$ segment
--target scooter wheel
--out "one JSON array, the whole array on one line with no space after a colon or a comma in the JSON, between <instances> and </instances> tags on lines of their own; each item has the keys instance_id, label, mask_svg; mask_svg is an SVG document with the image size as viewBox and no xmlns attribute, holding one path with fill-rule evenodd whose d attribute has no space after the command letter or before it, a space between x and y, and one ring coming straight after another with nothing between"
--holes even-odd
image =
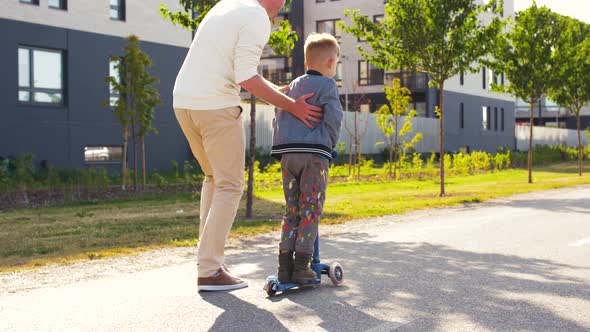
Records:
<instances>
[{"instance_id":1,"label":"scooter wheel","mask_svg":"<svg viewBox=\"0 0 590 332\"><path fill-rule=\"evenodd\" d=\"M340 286L343 282L343 269L341 265L336 262L331 264L328 273L329 277L335 286Z\"/></svg>"},{"instance_id":2,"label":"scooter wheel","mask_svg":"<svg viewBox=\"0 0 590 332\"><path fill-rule=\"evenodd\" d=\"M274 288L276 284L277 283L273 280L269 280L265 286L264 288L268 296L271 297L275 295L276 294L276 290Z\"/></svg>"}]
</instances>

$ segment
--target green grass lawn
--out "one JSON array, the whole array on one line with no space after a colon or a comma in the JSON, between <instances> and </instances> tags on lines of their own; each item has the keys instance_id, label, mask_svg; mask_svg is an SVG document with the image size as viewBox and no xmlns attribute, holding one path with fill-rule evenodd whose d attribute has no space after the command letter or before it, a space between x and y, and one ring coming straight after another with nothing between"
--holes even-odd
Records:
<instances>
[{"instance_id":1,"label":"green grass lawn","mask_svg":"<svg viewBox=\"0 0 590 332\"><path fill-rule=\"evenodd\" d=\"M4 271L41 265L51 262L62 262L79 259L92 259L136 252L161 247L195 245L197 235L198 197L190 194L180 194L175 196L129 200L69 206L14 210L0 213L0 271ZM438 197L439 183L435 180L407 180L396 182L336 182L329 186L322 224L332 224L350 220L392 214L399 214L418 209L449 206L465 203L482 202L493 198L528 192L590 183L590 175L577 176L576 163L562 163L538 168L534 171L534 185L527 184L527 170L514 170L470 176L447 177L447 197ZM259 190L254 204L256 220L238 220L234 225L231 236L253 235L278 229L283 208L282 190L277 189ZM243 201L238 215L243 217L245 209ZM584 164L586 174L590 172L590 161Z\"/></svg>"}]
</instances>

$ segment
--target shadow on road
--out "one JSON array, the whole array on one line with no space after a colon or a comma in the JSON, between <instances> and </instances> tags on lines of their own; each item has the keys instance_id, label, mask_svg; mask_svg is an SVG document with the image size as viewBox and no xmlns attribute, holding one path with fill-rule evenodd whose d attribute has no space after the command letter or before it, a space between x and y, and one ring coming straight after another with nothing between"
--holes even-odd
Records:
<instances>
[{"instance_id":1,"label":"shadow on road","mask_svg":"<svg viewBox=\"0 0 590 332\"><path fill-rule=\"evenodd\" d=\"M236 296L230 293L218 292L203 292L199 293L203 300L223 310L223 315L222 313L208 331L232 331L239 327L243 331L288 331L274 315L270 312L260 308L255 305L243 300Z\"/></svg>"},{"instance_id":2,"label":"shadow on road","mask_svg":"<svg viewBox=\"0 0 590 332\"><path fill-rule=\"evenodd\" d=\"M537 200L517 200L511 202L507 205L516 208L526 208L547 210L553 212L566 212L585 213L588 217L588 221L590 221L590 201L587 199L550 199L545 198Z\"/></svg>"},{"instance_id":3,"label":"shadow on road","mask_svg":"<svg viewBox=\"0 0 590 332\"><path fill-rule=\"evenodd\" d=\"M590 286L587 280L563 274L564 269L577 274L590 272L590 268L564 265L547 260L526 258L509 255L479 253L459 250L450 247L425 243L407 243L385 242L370 234L347 234L322 238L322 258L328 263L338 260L344 265L346 280L350 288L335 288L328 280L319 288L294 292L282 296L314 311L323 322L321 327L330 331L343 331L366 330L382 325L382 321L364 313L360 308L382 310L386 308L392 312L406 312L396 330L431 331L439 328L443 318L448 315L464 317L484 328L492 330L534 330L587 331L588 327L567 318L540 303L531 301L531 294L582 301L590 301ZM275 250L268 249L242 253L231 257L231 264L257 262L259 269L249 275L240 276L253 280L263 280L267 275L275 273L276 261ZM247 303L237 303L233 310L253 311ZM254 311L249 314L273 315ZM281 297L270 299L279 302ZM260 296L266 296L261 289ZM273 317L273 324L278 323Z\"/></svg>"}]
</instances>

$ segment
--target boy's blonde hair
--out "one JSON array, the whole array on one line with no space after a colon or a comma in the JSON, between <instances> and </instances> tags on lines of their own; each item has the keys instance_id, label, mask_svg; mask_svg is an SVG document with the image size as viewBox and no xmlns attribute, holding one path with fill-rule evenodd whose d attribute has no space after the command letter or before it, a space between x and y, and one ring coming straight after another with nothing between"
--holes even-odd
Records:
<instances>
[{"instance_id":1,"label":"boy's blonde hair","mask_svg":"<svg viewBox=\"0 0 590 332\"><path fill-rule=\"evenodd\" d=\"M338 42L334 36L328 33L311 33L307 38L305 42L304 49L305 62L309 65L313 65L325 60L334 55L339 56L340 52L340 48Z\"/></svg>"}]
</instances>

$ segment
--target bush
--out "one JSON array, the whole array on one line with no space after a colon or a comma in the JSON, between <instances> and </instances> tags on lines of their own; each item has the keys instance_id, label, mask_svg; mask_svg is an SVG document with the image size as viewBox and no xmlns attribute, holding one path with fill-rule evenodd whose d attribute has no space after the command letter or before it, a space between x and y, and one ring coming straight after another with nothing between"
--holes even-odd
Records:
<instances>
[{"instance_id":1,"label":"bush","mask_svg":"<svg viewBox=\"0 0 590 332\"><path fill-rule=\"evenodd\" d=\"M492 165L492 161L491 163L492 158L491 154L481 151L474 151L471 155L471 166L474 173L479 173L484 172L491 169Z\"/></svg>"},{"instance_id":2,"label":"bush","mask_svg":"<svg viewBox=\"0 0 590 332\"><path fill-rule=\"evenodd\" d=\"M453 156L453 166L452 170L454 174L462 175L466 175L471 173L472 171L471 160L471 155L468 154L458 153Z\"/></svg>"}]
</instances>

